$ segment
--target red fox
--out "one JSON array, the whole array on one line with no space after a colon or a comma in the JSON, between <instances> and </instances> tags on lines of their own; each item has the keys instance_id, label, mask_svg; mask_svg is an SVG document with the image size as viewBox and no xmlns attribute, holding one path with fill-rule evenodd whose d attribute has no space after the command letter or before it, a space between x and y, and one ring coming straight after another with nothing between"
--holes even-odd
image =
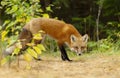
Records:
<instances>
[{"instance_id":1,"label":"red fox","mask_svg":"<svg viewBox=\"0 0 120 78\"><path fill-rule=\"evenodd\" d=\"M23 50L27 48L27 45L26 44L30 42L33 37L33 34L38 33L39 33L40 30L43 30L45 33L46 34L54 38L57 42L61 53L61 57L63 61L71 61L68 57L66 51L64 47L64 44L66 44L71 50L75 52L79 55L81 55L87 48L88 35L86 34L83 36L81 36L77 30L73 25L65 23L65 22L59 20L47 18L35 18L33 19L24 26L18 38L20 41L21 39L22 48L21 50ZM12 54L12 53L16 47L17 45L17 43L15 43L9 47L5 50L5 54ZM24 40L23 42L22 40L23 38ZM41 43L39 42L38 42L36 43Z\"/></svg>"}]
</instances>

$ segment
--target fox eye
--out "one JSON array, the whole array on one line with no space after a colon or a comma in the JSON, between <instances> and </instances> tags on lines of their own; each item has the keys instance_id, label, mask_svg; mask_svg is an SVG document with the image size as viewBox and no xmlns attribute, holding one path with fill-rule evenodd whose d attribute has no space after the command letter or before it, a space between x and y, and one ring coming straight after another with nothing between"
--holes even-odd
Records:
<instances>
[{"instance_id":1,"label":"fox eye","mask_svg":"<svg viewBox=\"0 0 120 78\"><path fill-rule=\"evenodd\" d=\"M84 49L85 47L86 46L81 46L81 49Z\"/></svg>"},{"instance_id":2,"label":"fox eye","mask_svg":"<svg viewBox=\"0 0 120 78\"><path fill-rule=\"evenodd\" d=\"M73 47L76 49L78 49L78 46Z\"/></svg>"}]
</instances>

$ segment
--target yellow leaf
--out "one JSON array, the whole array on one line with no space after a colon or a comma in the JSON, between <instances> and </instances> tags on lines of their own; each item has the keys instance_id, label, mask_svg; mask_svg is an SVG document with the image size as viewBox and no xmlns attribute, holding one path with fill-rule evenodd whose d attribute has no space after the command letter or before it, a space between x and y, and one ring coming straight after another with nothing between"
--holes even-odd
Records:
<instances>
[{"instance_id":1,"label":"yellow leaf","mask_svg":"<svg viewBox=\"0 0 120 78\"><path fill-rule=\"evenodd\" d=\"M40 33L36 34L35 33L33 39L40 40L42 39L42 37Z\"/></svg>"},{"instance_id":2,"label":"yellow leaf","mask_svg":"<svg viewBox=\"0 0 120 78\"><path fill-rule=\"evenodd\" d=\"M32 49L28 48L27 51L29 54L35 58L39 57L38 56L36 52Z\"/></svg>"},{"instance_id":3,"label":"yellow leaf","mask_svg":"<svg viewBox=\"0 0 120 78\"><path fill-rule=\"evenodd\" d=\"M43 38L41 37L33 37L33 39L37 40L41 40Z\"/></svg>"},{"instance_id":4,"label":"yellow leaf","mask_svg":"<svg viewBox=\"0 0 120 78\"><path fill-rule=\"evenodd\" d=\"M10 56L8 56L4 58L1 60L1 65L3 65L9 61L10 60Z\"/></svg>"},{"instance_id":5,"label":"yellow leaf","mask_svg":"<svg viewBox=\"0 0 120 78\"><path fill-rule=\"evenodd\" d=\"M2 34L1 39L3 42L5 39L6 34L7 36L8 31L4 31L0 34Z\"/></svg>"},{"instance_id":6,"label":"yellow leaf","mask_svg":"<svg viewBox=\"0 0 120 78\"><path fill-rule=\"evenodd\" d=\"M46 6L46 10L52 12L54 11L52 11L50 6L48 6L47 8Z\"/></svg>"},{"instance_id":7,"label":"yellow leaf","mask_svg":"<svg viewBox=\"0 0 120 78\"><path fill-rule=\"evenodd\" d=\"M19 39L17 44L16 42L16 46L21 49L22 47L20 40Z\"/></svg>"},{"instance_id":8,"label":"yellow leaf","mask_svg":"<svg viewBox=\"0 0 120 78\"><path fill-rule=\"evenodd\" d=\"M7 40L8 45L6 46L10 46L11 45L11 41L12 40L8 39Z\"/></svg>"},{"instance_id":9,"label":"yellow leaf","mask_svg":"<svg viewBox=\"0 0 120 78\"><path fill-rule=\"evenodd\" d=\"M17 31L14 33L17 35L20 33Z\"/></svg>"},{"instance_id":10,"label":"yellow leaf","mask_svg":"<svg viewBox=\"0 0 120 78\"><path fill-rule=\"evenodd\" d=\"M30 46L34 46L34 43L27 43L26 45Z\"/></svg>"},{"instance_id":11,"label":"yellow leaf","mask_svg":"<svg viewBox=\"0 0 120 78\"><path fill-rule=\"evenodd\" d=\"M37 47L41 49L40 50L46 51L43 45L42 44L38 44Z\"/></svg>"},{"instance_id":12,"label":"yellow leaf","mask_svg":"<svg viewBox=\"0 0 120 78\"><path fill-rule=\"evenodd\" d=\"M28 62L30 62L32 60L32 56L30 54L26 53L24 55L24 59Z\"/></svg>"},{"instance_id":13,"label":"yellow leaf","mask_svg":"<svg viewBox=\"0 0 120 78\"><path fill-rule=\"evenodd\" d=\"M38 53L36 54L41 54L41 49L38 47L34 46L33 49Z\"/></svg>"},{"instance_id":14,"label":"yellow leaf","mask_svg":"<svg viewBox=\"0 0 120 78\"><path fill-rule=\"evenodd\" d=\"M17 47L16 49L15 47L14 53L13 51L12 56L17 55L19 54L20 50L21 49Z\"/></svg>"},{"instance_id":15,"label":"yellow leaf","mask_svg":"<svg viewBox=\"0 0 120 78\"><path fill-rule=\"evenodd\" d=\"M43 12L43 10L41 9L38 10L41 12Z\"/></svg>"},{"instance_id":16,"label":"yellow leaf","mask_svg":"<svg viewBox=\"0 0 120 78\"><path fill-rule=\"evenodd\" d=\"M39 33L45 33L45 31L41 30L40 29Z\"/></svg>"},{"instance_id":17,"label":"yellow leaf","mask_svg":"<svg viewBox=\"0 0 120 78\"><path fill-rule=\"evenodd\" d=\"M13 28L12 26L12 32L16 31L15 30L14 26Z\"/></svg>"},{"instance_id":18,"label":"yellow leaf","mask_svg":"<svg viewBox=\"0 0 120 78\"><path fill-rule=\"evenodd\" d=\"M2 26L0 26L0 31L2 28Z\"/></svg>"},{"instance_id":19,"label":"yellow leaf","mask_svg":"<svg viewBox=\"0 0 120 78\"><path fill-rule=\"evenodd\" d=\"M45 13L44 15L43 13L43 17L48 18L49 18L49 15Z\"/></svg>"},{"instance_id":20,"label":"yellow leaf","mask_svg":"<svg viewBox=\"0 0 120 78\"><path fill-rule=\"evenodd\" d=\"M30 21L32 18L33 17L27 16L26 23Z\"/></svg>"}]
</instances>

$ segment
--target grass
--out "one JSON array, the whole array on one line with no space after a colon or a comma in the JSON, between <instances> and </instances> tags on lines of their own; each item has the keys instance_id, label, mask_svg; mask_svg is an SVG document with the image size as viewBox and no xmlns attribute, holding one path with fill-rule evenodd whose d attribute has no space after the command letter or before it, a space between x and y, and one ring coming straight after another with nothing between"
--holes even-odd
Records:
<instances>
[{"instance_id":1,"label":"grass","mask_svg":"<svg viewBox=\"0 0 120 78\"><path fill-rule=\"evenodd\" d=\"M50 52L48 51L44 52L40 55L43 61L39 61L33 60L29 63L31 65L31 69L28 68L26 69L27 62L23 60L20 60L20 67L18 68L15 61L12 64L10 68L6 67L7 66L0 67L0 76L3 78L37 78L119 78L120 76L119 72L120 68L119 69L120 64L120 60L119 62L120 56L120 51L118 51L108 50L104 52L96 51L95 50L88 53L84 53L83 55L79 56L76 55L76 53L68 51L67 51L69 58L73 60L73 62L65 62L61 60L60 52L59 50L56 52ZM4 69L4 73L3 71Z\"/></svg>"},{"instance_id":2,"label":"grass","mask_svg":"<svg viewBox=\"0 0 120 78\"><path fill-rule=\"evenodd\" d=\"M120 52L118 49L115 53L115 51L108 50L104 52L94 51L92 51L88 53L84 53L84 54L80 56L79 57L76 53L69 51L67 53L70 59L75 60L81 60L81 61L89 59L97 59L95 58L106 56L106 57L115 56L120 56ZM42 52L41 57L44 57L42 58L47 57L56 58L61 60L61 56L60 51L55 52L51 52L47 51L49 52Z\"/></svg>"},{"instance_id":3,"label":"grass","mask_svg":"<svg viewBox=\"0 0 120 78\"><path fill-rule=\"evenodd\" d=\"M0 74L2 77L3 78L9 78L7 77L14 78L30 78L28 77L35 78L68 78L119 78L120 76L119 72L120 68L119 69L120 63L119 59L120 59L119 55L120 55L119 51L117 52L96 52L86 53L81 56L77 56L76 54L72 52L68 52L68 56L74 61L72 62L67 62L61 61L60 53L59 51L57 52L43 52L41 55L41 59L42 57L43 61L38 61L32 60L30 63L31 67L32 65L31 69L25 69L26 64L27 63L23 60L20 61L20 66L18 69L12 62L11 68L9 68L9 69L4 66L1 68L0 69ZM3 71L4 69L4 73Z\"/></svg>"}]
</instances>

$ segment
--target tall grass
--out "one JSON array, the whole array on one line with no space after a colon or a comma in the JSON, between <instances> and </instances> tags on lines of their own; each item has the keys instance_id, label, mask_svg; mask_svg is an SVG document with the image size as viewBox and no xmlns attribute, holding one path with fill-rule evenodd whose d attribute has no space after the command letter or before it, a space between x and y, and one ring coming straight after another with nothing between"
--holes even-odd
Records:
<instances>
[{"instance_id":1,"label":"tall grass","mask_svg":"<svg viewBox=\"0 0 120 78\"><path fill-rule=\"evenodd\" d=\"M101 53L108 52L119 52L120 48L120 39L119 39L115 41L112 39L102 39L97 42L92 41L88 42L88 52L103 52Z\"/></svg>"}]
</instances>

